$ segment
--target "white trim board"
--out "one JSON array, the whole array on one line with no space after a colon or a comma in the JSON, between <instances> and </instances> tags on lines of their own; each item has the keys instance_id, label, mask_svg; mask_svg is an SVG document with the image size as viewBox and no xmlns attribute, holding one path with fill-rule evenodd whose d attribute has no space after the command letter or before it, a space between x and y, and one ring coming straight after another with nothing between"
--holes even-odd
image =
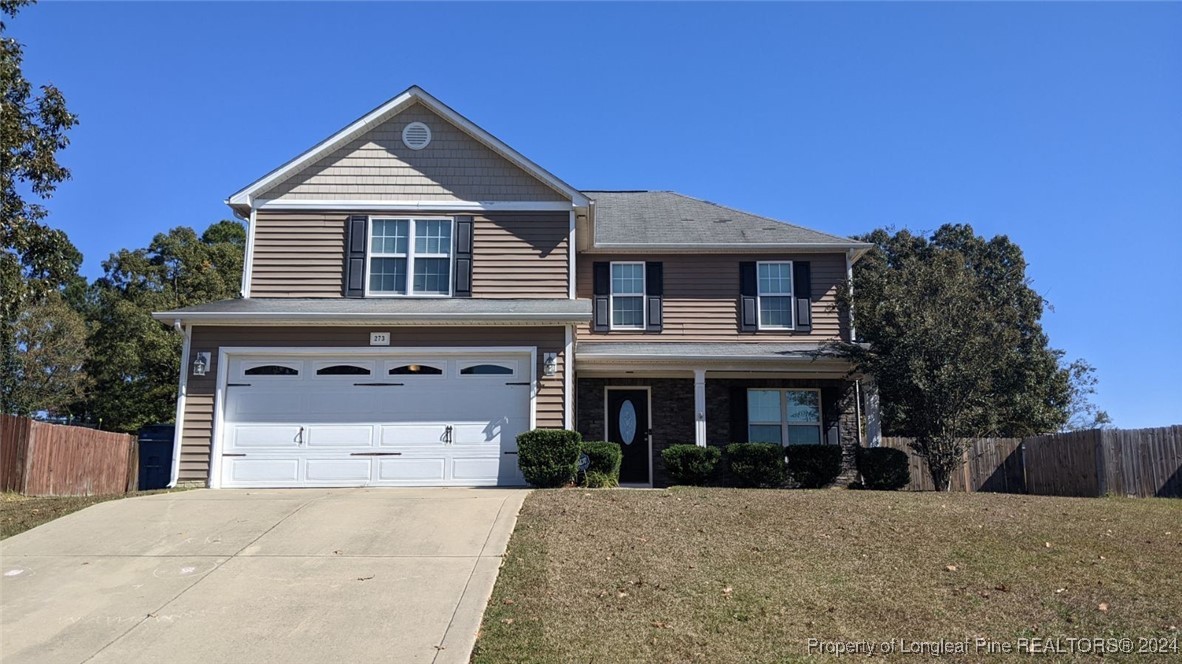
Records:
<instances>
[{"instance_id":1,"label":"white trim board","mask_svg":"<svg viewBox=\"0 0 1182 664\"><path fill-rule=\"evenodd\" d=\"M437 347L291 347L236 346L219 348L215 397L214 417L212 423L208 478L208 487L221 489L221 455L225 446L223 441L226 391L231 356L243 355L306 357L327 356L331 357L352 356L366 357L373 356L406 357L415 358L429 355L453 357L497 355L528 355L530 371L529 431L536 428L537 402L540 380L537 361L537 346Z\"/></svg>"},{"instance_id":2,"label":"white trim board","mask_svg":"<svg viewBox=\"0 0 1182 664\"><path fill-rule=\"evenodd\" d=\"M587 206L588 198L578 190L558 178L435 98L415 84L301 154L230 196L226 202L230 205L251 205L254 198L359 135L381 123L417 102L422 104L501 156L556 191L570 198L573 204L580 207Z\"/></svg>"},{"instance_id":3,"label":"white trim board","mask_svg":"<svg viewBox=\"0 0 1182 664\"><path fill-rule=\"evenodd\" d=\"M468 212L491 211L569 211L575 208L568 202L522 201L475 201L453 200L393 200L309 199L281 198L279 199L256 199L251 202L251 208L257 210L282 210L365 211L390 212L405 211L410 212L427 211Z\"/></svg>"},{"instance_id":4,"label":"white trim board","mask_svg":"<svg viewBox=\"0 0 1182 664\"><path fill-rule=\"evenodd\" d=\"M173 453L168 488L174 488L179 480L182 443L183 439L188 377L192 332L192 326L185 326L180 366L180 373L178 385L178 392L174 422L174 432Z\"/></svg>"}]
</instances>

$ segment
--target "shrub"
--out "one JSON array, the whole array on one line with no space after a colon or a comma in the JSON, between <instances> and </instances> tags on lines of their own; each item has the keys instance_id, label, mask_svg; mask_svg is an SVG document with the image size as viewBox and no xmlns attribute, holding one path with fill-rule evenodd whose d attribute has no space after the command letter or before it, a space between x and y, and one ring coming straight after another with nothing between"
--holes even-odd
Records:
<instances>
[{"instance_id":1,"label":"shrub","mask_svg":"<svg viewBox=\"0 0 1182 664\"><path fill-rule=\"evenodd\" d=\"M842 448L837 445L822 445L795 445L786 447L787 467L790 476L801 488L820 488L832 483L841 472L842 458Z\"/></svg>"},{"instance_id":2,"label":"shrub","mask_svg":"<svg viewBox=\"0 0 1182 664\"><path fill-rule=\"evenodd\" d=\"M725 448L725 453L731 474L738 485L745 487L778 487L783 485L787 476L784 455L784 449L781 445L772 443L732 443Z\"/></svg>"},{"instance_id":3,"label":"shrub","mask_svg":"<svg viewBox=\"0 0 1182 664\"><path fill-rule=\"evenodd\" d=\"M881 447L859 448L857 460L858 469L862 476L865 488L881 490L897 490L906 487L910 482L910 474L907 454L903 450Z\"/></svg>"},{"instance_id":4,"label":"shrub","mask_svg":"<svg viewBox=\"0 0 1182 664\"><path fill-rule=\"evenodd\" d=\"M618 486L620 469L622 460L622 451L619 444L610 442L598 441L585 441L581 443L580 452L588 457L588 466L582 474L582 485L591 488L608 488Z\"/></svg>"},{"instance_id":5,"label":"shrub","mask_svg":"<svg viewBox=\"0 0 1182 664\"><path fill-rule=\"evenodd\" d=\"M527 482L533 486L542 488L563 486L572 481L576 476L581 439L581 435L575 431L556 429L535 429L517 436L519 466Z\"/></svg>"},{"instance_id":6,"label":"shrub","mask_svg":"<svg viewBox=\"0 0 1182 664\"><path fill-rule=\"evenodd\" d=\"M721 456L720 450L716 447L701 447L690 444L677 444L664 449L661 454L667 471L675 484L704 486L710 479Z\"/></svg>"}]
</instances>

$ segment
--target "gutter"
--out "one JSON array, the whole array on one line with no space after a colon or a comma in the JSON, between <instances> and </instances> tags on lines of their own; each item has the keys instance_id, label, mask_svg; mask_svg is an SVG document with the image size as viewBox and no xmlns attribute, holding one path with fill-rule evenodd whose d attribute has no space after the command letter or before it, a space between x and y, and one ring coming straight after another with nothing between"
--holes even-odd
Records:
<instances>
[{"instance_id":1,"label":"gutter","mask_svg":"<svg viewBox=\"0 0 1182 664\"><path fill-rule=\"evenodd\" d=\"M582 252L590 254L598 253L631 252L714 253L719 250L740 251L777 251L789 253L807 253L852 252L855 261L872 248L873 244L861 243L786 244L782 243L655 243L651 244L595 242L591 248Z\"/></svg>"}]
</instances>

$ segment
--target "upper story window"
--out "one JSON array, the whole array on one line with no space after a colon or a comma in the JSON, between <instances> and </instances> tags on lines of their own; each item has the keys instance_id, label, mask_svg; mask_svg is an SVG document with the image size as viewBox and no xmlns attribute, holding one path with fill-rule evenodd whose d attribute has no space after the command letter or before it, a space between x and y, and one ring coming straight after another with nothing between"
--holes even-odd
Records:
<instances>
[{"instance_id":1,"label":"upper story window","mask_svg":"<svg viewBox=\"0 0 1182 664\"><path fill-rule=\"evenodd\" d=\"M452 230L454 221L450 218L374 218L370 225L369 252L369 279L367 295L451 295Z\"/></svg>"},{"instance_id":2,"label":"upper story window","mask_svg":"<svg viewBox=\"0 0 1182 664\"><path fill-rule=\"evenodd\" d=\"M611 329L645 329L645 262L612 262L611 267L611 288L610 293Z\"/></svg>"},{"instance_id":3,"label":"upper story window","mask_svg":"<svg viewBox=\"0 0 1182 664\"><path fill-rule=\"evenodd\" d=\"M792 280L793 268L791 260L782 262L758 262L757 267L759 322L759 329L793 329L793 287Z\"/></svg>"}]
</instances>

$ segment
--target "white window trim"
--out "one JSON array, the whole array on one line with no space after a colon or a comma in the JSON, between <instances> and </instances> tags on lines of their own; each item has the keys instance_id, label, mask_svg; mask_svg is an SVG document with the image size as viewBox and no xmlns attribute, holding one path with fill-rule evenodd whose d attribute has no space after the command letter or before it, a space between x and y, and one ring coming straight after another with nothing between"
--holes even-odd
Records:
<instances>
[{"instance_id":1,"label":"white window trim","mask_svg":"<svg viewBox=\"0 0 1182 664\"><path fill-rule=\"evenodd\" d=\"M471 361L461 361L456 363L455 372L455 377L461 378L465 381L478 380L504 380L517 378L520 374L521 368L518 361L492 360L475 360ZM465 369L487 364L503 366L512 370L511 374L464 374L461 372Z\"/></svg>"},{"instance_id":2,"label":"white window trim","mask_svg":"<svg viewBox=\"0 0 1182 664\"><path fill-rule=\"evenodd\" d=\"M795 301L795 278L793 261L760 261L756 263L756 284L757 288L756 303L756 321L758 330L781 331L796 330ZM787 297L789 301L789 315L790 323L786 326L770 326L762 324L762 299L765 295L762 291L759 276L759 269L761 265L788 265L791 287L788 294L775 293L767 294L768 297Z\"/></svg>"},{"instance_id":3,"label":"white window trim","mask_svg":"<svg viewBox=\"0 0 1182 664\"><path fill-rule=\"evenodd\" d=\"M819 445L828 444L825 438L823 408L820 388L748 388L748 393L755 391L775 391L779 393L780 407L781 446L786 447L790 446L788 431L788 426L813 426L813 423L793 422L788 421L788 409L787 392L816 392L818 419L815 424L819 432ZM750 428L753 424L750 420L750 412L747 413L748 427L747 438L750 439ZM758 422L754 424L767 426L773 424L770 422Z\"/></svg>"},{"instance_id":4,"label":"white window trim","mask_svg":"<svg viewBox=\"0 0 1182 664\"><path fill-rule=\"evenodd\" d=\"M367 239L365 257L365 297L442 298L454 296L455 236L455 218L446 216L396 216L381 215L368 217ZM423 258L448 258L448 290L447 294L433 293L417 293L413 292L414 262L416 257ZM371 290L371 262L372 258L405 258L407 262L406 293L399 293ZM447 255L439 254L416 254L414 249L416 226L416 221L447 221L450 225L450 236L452 244ZM402 254L373 253L372 248L374 221L406 221L408 226L407 252Z\"/></svg>"},{"instance_id":5,"label":"white window trim","mask_svg":"<svg viewBox=\"0 0 1182 664\"><path fill-rule=\"evenodd\" d=\"M445 380L449 375L449 362L445 359L430 358L426 359L391 360L384 363L381 368L380 375L387 378L395 378L400 380L407 379L415 381ZM390 374L389 370L408 365L430 366L441 370L441 374Z\"/></svg>"},{"instance_id":6,"label":"white window trim","mask_svg":"<svg viewBox=\"0 0 1182 664\"><path fill-rule=\"evenodd\" d=\"M614 331L644 331L647 327L647 272L645 262L641 261L618 261L609 263L609 330ZM642 279L642 291L638 294L625 294L620 297L631 298L639 297L642 304L642 311L641 324L637 326L631 326L615 325L614 320L614 303L616 296L614 292L614 269L615 265L641 265Z\"/></svg>"}]
</instances>

